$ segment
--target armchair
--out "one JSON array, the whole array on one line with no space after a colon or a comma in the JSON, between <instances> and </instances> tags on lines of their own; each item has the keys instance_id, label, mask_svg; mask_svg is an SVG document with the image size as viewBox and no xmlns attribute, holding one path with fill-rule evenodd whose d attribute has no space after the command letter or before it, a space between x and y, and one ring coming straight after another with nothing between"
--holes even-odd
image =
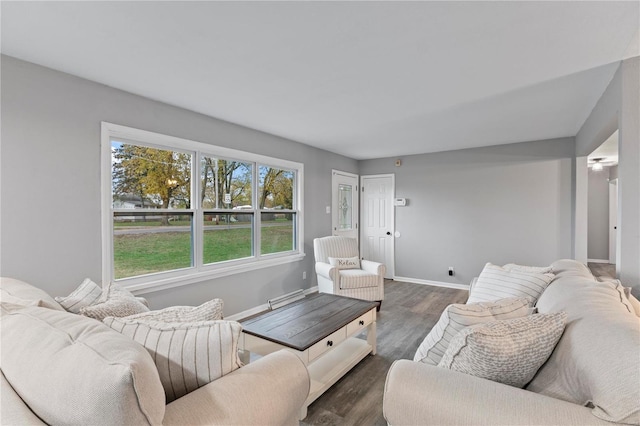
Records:
<instances>
[{"instance_id":1,"label":"armchair","mask_svg":"<svg viewBox=\"0 0 640 426\"><path fill-rule=\"evenodd\" d=\"M344 259L356 257L360 259L357 239L338 236L328 236L314 239L314 254L316 263L315 268L317 275L319 292L329 293L371 301L377 301L381 304L384 297L384 277L386 269L384 264L363 259L359 260L361 268L342 268L332 265L329 258Z\"/></svg>"}]
</instances>

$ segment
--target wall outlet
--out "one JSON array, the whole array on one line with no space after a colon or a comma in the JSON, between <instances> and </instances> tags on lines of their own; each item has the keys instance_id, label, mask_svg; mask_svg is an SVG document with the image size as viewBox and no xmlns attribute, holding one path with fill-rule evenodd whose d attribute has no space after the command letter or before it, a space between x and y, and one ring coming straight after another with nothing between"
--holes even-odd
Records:
<instances>
[{"instance_id":1,"label":"wall outlet","mask_svg":"<svg viewBox=\"0 0 640 426\"><path fill-rule=\"evenodd\" d=\"M450 276L454 276L454 274L455 276L454 267L449 267L448 271L448 275Z\"/></svg>"},{"instance_id":2,"label":"wall outlet","mask_svg":"<svg viewBox=\"0 0 640 426\"><path fill-rule=\"evenodd\" d=\"M302 277L304 281L305 279L306 281L307 276L306 271L303 271Z\"/></svg>"}]
</instances>

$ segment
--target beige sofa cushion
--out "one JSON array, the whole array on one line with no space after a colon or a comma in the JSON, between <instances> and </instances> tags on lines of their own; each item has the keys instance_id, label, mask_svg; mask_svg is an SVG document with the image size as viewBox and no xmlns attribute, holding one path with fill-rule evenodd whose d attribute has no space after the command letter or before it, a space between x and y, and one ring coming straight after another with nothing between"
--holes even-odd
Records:
<instances>
[{"instance_id":1,"label":"beige sofa cushion","mask_svg":"<svg viewBox=\"0 0 640 426\"><path fill-rule=\"evenodd\" d=\"M438 366L521 388L531 380L540 367L547 359L553 350L564 329L566 312L551 314L537 314L508 320L494 321L467 327L455 335Z\"/></svg>"},{"instance_id":2,"label":"beige sofa cushion","mask_svg":"<svg viewBox=\"0 0 640 426\"><path fill-rule=\"evenodd\" d=\"M54 299L44 291L34 286L22 281L16 279L5 277L0 277L0 301L25 306L36 306L45 307L51 309L64 311L64 308L57 303Z\"/></svg>"},{"instance_id":3,"label":"beige sofa cushion","mask_svg":"<svg viewBox=\"0 0 640 426\"><path fill-rule=\"evenodd\" d=\"M593 414L603 420L627 423L640 423L640 336L640 323L638 317L628 311L628 307L621 301L619 292L610 285L598 282L583 273L582 265L578 264L572 272L570 261L563 261L562 279L551 284L540 298L537 305L539 312L546 313L562 310L567 311L568 319L565 331L548 361L539 371L527 388L535 392L583 405L593 406Z\"/></svg>"},{"instance_id":4,"label":"beige sofa cushion","mask_svg":"<svg viewBox=\"0 0 640 426\"><path fill-rule=\"evenodd\" d=\"M552 266L545 266L541 267L537 266L533 266L521 265L513 263L503 265L503 268L510 271L532 272L535 273L552 273Z\"/></svg>"},{"instance_id":5,"label":"beige sofa cushion","mask_svg":"<svg viewBox=\"0 0 640 426\"><path fill-rule=\"evenodd\" d=\"M437 366L446 351L452 338L465 327L497 320L522 317L531 313L530 302L525 298L507 298L495 301L467 304L453 304L448 306L441 315L439 320L427 335L416 352L413 360Z\"/></svg>"},{"instance_id":6,"label":"beige sofa cushion","mask_svg":"<svg viewBox=\"0 0 640 426\"><path fill-rule=\"evenodd\" d=\"M38 417L48 424L71 424L94 425L137 424L161 425L165 409L164 391L152 359L143 347L130 339L91 319L66 312L36 307L26 307L16 311L5 312L1 321L2 343L2 370L8 381L22 399Z\"/></svg>"},{"instance_id":7,"label":"beige sofa cushion","mask_svg":"<svg viewBox=\"0 0 640 426\"><path fill-rule=\"evenodd\" d=\"M584 264L578 261L571 259L561 259L556 261L551 264L553 274L558 278L563 277L580 277L585 278L592 281L596 281L596 279L592 274L588 267Z\"/></svg>"},{"instance_id":8,"label":"beige sofa cushion","mask_svg":"<svg viewBox=\"0 0 640 426\"><path fill-rule=\"evenodd\" d=\"M166 401L170 402L241 367L242 364L238 356L238 343L242 328L240 324L234 321L207 321L188 323L167 323L141 318L119 318L109 317L104 319L104 323L115 330L143 345L150 353L156 365L166 396Z\"/></svg>"},{"instance_id":9,"label":"beige sofa cushion","mask_svg":"<svg viewBox=\"0 0 640 426\"><path fill-rule=\"evenodd\" d=\"M526 297L534 304L538 298L554 278L554 274L548 273L527 272L517 269L507 270L500 266L487 263L480 274L471 291L467 303L490 301L508 297Z\"/></svg>"}]
</instances>

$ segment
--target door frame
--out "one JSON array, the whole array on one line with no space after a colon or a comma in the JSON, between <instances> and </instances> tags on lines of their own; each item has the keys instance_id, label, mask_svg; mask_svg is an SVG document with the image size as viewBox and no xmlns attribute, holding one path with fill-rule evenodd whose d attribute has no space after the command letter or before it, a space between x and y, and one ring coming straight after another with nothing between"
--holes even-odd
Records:
<instances>
[{"instance_id":1,"label":"door frame","mask_svg":"<svg viewBox=\"0 0 640 426\"><path fill-rule=\"evenodd\" d=\"M390 247L390 263L385 261L386 271L386 278L395 279L395 238L396 240L395 211L395 177L395 173L390 173L386 174L364 175L360 176L360 193L361 195L365 186L364 180L368 178L391 178L390 204L390 210L391 238L392 236ZM360 195L360 214L362 215L365 210L364 201L365 196ZM363 234L365 227L361 225L359 232L359 237L360 241L363 241ZM362 254L362 247L360 247L360 251Z\"/></svg>"},{"instance_id":2,"label":"door frame","mask_svg":"<svg viewBox=\"0 0 640 426\"><path fill-rule=\"evenodd\" d=\"M609 264L616 264L620 263L617 261L618 257L617 242L619 238L618 229L618 178L609 180Z\"/></svg>"}]
</instances>

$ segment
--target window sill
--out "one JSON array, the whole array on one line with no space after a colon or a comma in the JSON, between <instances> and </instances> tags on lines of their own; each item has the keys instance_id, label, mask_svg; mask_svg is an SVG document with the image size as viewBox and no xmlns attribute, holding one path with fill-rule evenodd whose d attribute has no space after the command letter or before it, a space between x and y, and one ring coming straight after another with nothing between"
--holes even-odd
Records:
<instances>
[{"instance_id":1,"label":"window sill","mask_svg":"<svg viewBox=\"0 0 640 426\"><path fill-rule=\"evenodd\" d=\"M126 282L120 282L121 285L136 295L142 295L153 292L188 285L222 277L251 271L304 260L305 254L303 253L293 255L273 258L249 263L230 266L204 271L190 273L176 277L164 278L157 279L149 282L130 284L126 284Z\"/></svg>"}]
</instances>

